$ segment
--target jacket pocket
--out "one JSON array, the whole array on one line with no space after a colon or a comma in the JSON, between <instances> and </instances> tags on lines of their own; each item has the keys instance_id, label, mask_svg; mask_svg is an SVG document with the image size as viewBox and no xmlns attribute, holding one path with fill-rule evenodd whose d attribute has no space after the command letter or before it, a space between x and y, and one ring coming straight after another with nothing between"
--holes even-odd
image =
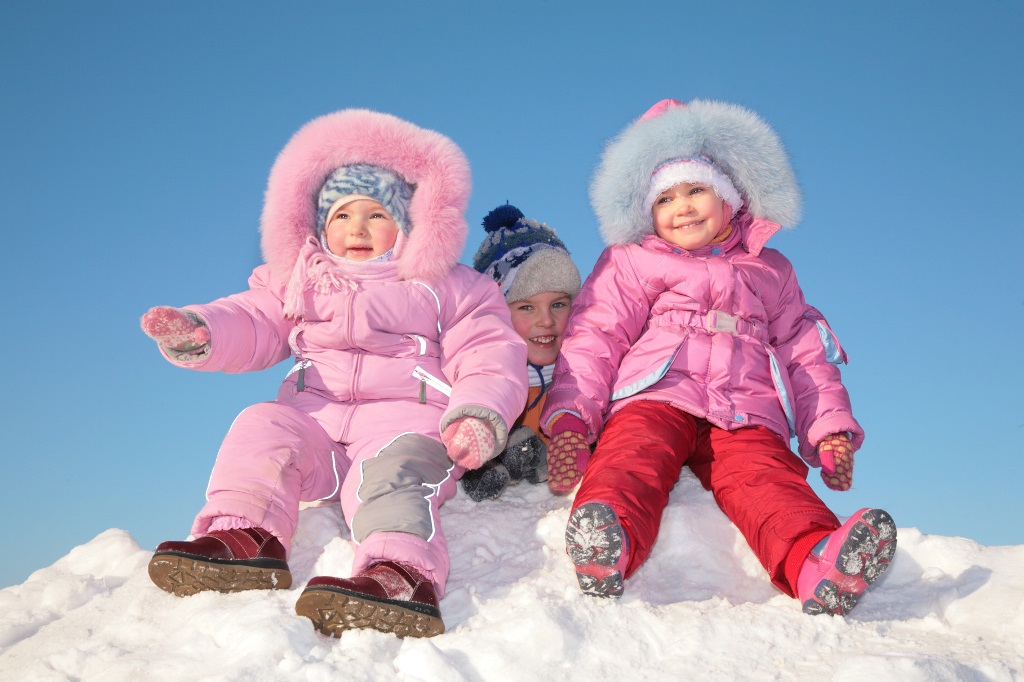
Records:
<instances>
[{"instance_id":1,"label":"jacket pocket","mask_svg":"<svg viewBox=\"0 0 1024 682\"><path fill-rule=\"evenodd\" d=\"M636 394L655 384L663 378L672 366L678 354L684 345L685 341L678 344L667 358L662 362L656 364L654 370L643 376L630 382L629 384L616 388L611 395L610 400L614 401L626 398Z\"/></svg>"}]
</instances>

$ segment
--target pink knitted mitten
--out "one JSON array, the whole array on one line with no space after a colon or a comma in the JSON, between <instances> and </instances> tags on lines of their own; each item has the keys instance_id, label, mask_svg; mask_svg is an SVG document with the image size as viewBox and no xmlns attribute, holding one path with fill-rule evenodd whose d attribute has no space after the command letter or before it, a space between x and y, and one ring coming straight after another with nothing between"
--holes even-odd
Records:
<instances>
[{"instance_id":1,"label":"pink knitted mitten","mask_svg":"<svg viewBox=\"0 0 1024 682\"><path fill-rule=\"evenodd\" d=\"M548 467L548 484L551 491L562 492L572 490L580 481L589 461L591 452L586 438L587 427L581 419L570 413L564 413L556 417L549 430L551 437L548 447L547 463Z\"/></svg>"},{"instance_id":2,"label":"pink knitted mitten","mask_svg":"<svg viewBox=\"0 0 1024 682\"><path fill-rule=\"evenodd\" d=\"M477 469L495 455L496 437L493 428L486 422L477 418L468 416L456 419L447 426L441 435L441 441L445 446L450 458L457 464L467 469Z\"/></svg>"},{"instance_id":3,"label":"pink knitted mitten","mask_svg":"<svg viewBox=\"0 0 1024 682\"><path fill-rule=\"evenodd\" d=\"M834 434L827 437L818 444L817 449L821 464L821 476L826 485L832 490L841 491L849 490L852 484L854 457L853 446L849 438L844 434Z\"/></svg>"},{"instance_id":4,"label":"pink knitted mitten","mask_svg":"<svg viewBox=\"0 0 1024 682\"><path fill-rule=\"evenodd\" d=\"M164 306L150 308L141 318L141 327L144 332L162 346L171 350L189 352L200 350L209 343L211 336L209 328L199 316L190 311Z\"/></svg>"}]
</instances>

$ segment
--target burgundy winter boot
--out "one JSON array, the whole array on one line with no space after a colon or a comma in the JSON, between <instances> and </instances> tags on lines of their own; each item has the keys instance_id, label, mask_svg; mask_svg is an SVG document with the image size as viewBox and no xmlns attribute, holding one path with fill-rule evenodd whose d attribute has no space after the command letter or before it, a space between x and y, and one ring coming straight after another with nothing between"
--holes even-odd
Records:
<instances>
[{"instance_id":1,"label":"burgundy winter boot","mask_svg":"<svg viewBox=\"0 0 1024 682\"><path fill-rule=\"evenodd\" d=\"M360 574L349 579L321 576L312 578L295 605L296 613L313 621L315 629L328 636L340 637L345 630L370 628L402 637L429 637L443 633L444 629L433 584L410 566L390 561L382 561L371 565Z\"/></svg>"},{"instance_id":2,"label":"burgundy winter boot","mask_svg":"<svg viewBox=\"0 0 1024 682\"><path fill-rule=\"evenodd\" d=\"M203 591L234 592L257 589L288 589L291 585L292 579L286 560L285 549L278 539L262 528L252 528L215 531L191 541L169 541L159 544L149 564L149 574L153 582L162 589L177 596L187 596Z\"/></svg>"}]
</instances>

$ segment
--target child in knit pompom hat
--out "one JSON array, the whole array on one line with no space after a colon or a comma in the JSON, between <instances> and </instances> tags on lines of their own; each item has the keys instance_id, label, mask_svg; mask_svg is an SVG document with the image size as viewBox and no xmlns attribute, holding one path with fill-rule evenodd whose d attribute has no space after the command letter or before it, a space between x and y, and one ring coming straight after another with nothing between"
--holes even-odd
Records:
<instances>
[{"instance_id":1,"label":"child in knit pompom hat","mask_svg":"<svg viewBox=\"0 0 1024 682\"><path fill-rule=\"evenodd\" d=\"M289 588L293 581L287 560L302 501L339 504L355 548L351 577L308 576L294 609L322 633L335 636L354 628L371 628L401 636L432 636L445 631L439 607L451 566L439 508L456 493L458 476L500 454L527 394L526 373L508 371L526 364L526 345L513 329L507 305L490 280L458 262L468 233L464 214L471 186L468 162L452 140L387 114L351 108L315 119L298 131L280 153L270 173L261 225L264 263L252 271L248 289L204 305L153 308L142 317L142 327L172 364L194 370L236 372L264 370L290 357L294 360L274 399L248 407L233 422L218 453L204 505L192 524L192 540L161 542L148 565L154 584L180 597L199 592Z\"/></svg>"},{"instance_id":2,"label":"child in knit pompom hat","mask_svg":"<svg viewBox=\"0 0 1024 682\"><path fill-rule=\"evenodd\" d=\"M550 487L567 491L579 483L566 532L566 548L584 593L600 596L620 596L624 580L641 566L651 552L668 497L684 465L689 467L743 535L778 589L799 599L806 613L846 614L888 565L896 550L896 527L886 511L864 508L842 524L806 483L807 465L821 467L825 485L839 491L851 486L854 452L864 439L837 367L847 359L824 317L806 302L788 259L764 245L777 230L798 222L801 198L788 158L773 130L752 111L721 102L663 100L609 143L591 185L591 199L607 245L572 307L559 362L541 422L551 437L548 453ZM788 446L795 435L803 461Z\"/></svg>"},{"instance_id":3,"label":"child in knit pompom hat","mask_svg":"<svg viewBox=\"0 0 1024 682\"><path fill-rule=\"evenodd\" d=\"M513 427L505 451L479 469L466 472L462 479L463 490L474 500L497 498L509 484L525 480L535 484L547 480L547 436L541 432L538 421L542 410L571 304L581 286L580 274L564 244L550 227L528 218L516 207L506 203L494 209L482 221L488 235L479 248L473 260L473 267L496 281L509 306L514 327L527 344L530 386L525 408Z\"/></svg>"}]
</instances>

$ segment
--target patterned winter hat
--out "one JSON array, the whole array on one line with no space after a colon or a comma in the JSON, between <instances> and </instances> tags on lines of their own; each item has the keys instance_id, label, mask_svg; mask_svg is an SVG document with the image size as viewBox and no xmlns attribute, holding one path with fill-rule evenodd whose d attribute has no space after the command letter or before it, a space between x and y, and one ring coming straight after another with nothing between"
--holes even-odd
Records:
<instances>
[{"instance_id":1,"label":"patterned winter hat","mask_svg":"<svg viewBox=\"0 0 1024 682\"><path fill-rule=\"evenodd\" d=\"M482 222L488 235L477 251L472 266L478 271L489 276L497 282L507 302L513 303L546 291L563 292L573 299L579 292L581 285L580 274L564 244L550 227L525 217L518 208L507 203L491 211Z\"/></svg>"},{"instance_id":2,"label":"patterned winter hat","mask_svg":"<svg viewBox=\"0 0 1024 682\"><path fill-rule=\"evenodd\" d=\"M318 234L324 229L329 210L338 199L352 197L352 199L368 197L379 202L391 215L402 232L408 237L411 227L408 216L410 203L415 187L398 174L383 167L367 164L355 164L340 167L328 176L318 196L317 230Z\"/></svg>"}]
</instances>

